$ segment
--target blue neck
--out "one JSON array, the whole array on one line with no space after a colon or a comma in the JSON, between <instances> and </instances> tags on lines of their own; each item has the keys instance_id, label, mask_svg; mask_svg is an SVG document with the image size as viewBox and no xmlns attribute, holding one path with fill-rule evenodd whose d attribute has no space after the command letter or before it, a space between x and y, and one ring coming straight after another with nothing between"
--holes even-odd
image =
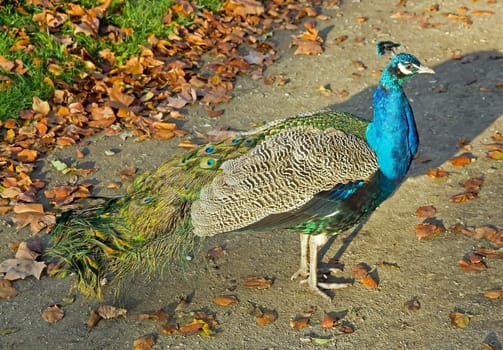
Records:
<instances>
[{"instance_id":1,"label":"blue neck","mask_svg":"<svg viewBox=\"0 0 503 350\"><path fill-rule=\"evenodd\" d=\"M383 71L379 86L374 90L374 102L373 106L374 116L366 131L367 142L376 154L380 170L383 176L382 194L385 198L393 192L406 175L413 157L417 150L419 140L412 110L405 94L402 89L403 79L398 76L396 67L390 64Z\"/></svg>"}]
</instances>

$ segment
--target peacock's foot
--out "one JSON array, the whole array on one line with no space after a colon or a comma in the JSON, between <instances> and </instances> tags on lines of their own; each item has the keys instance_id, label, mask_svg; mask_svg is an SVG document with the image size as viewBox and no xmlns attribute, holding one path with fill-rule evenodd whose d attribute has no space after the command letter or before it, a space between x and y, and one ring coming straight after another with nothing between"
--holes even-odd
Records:
<instances>
[{"instance_id":1,"label":"peacock's foot","mask_svg":"<svg viewBox=\"0 0 503 350\"><path fill-rule=\"evenodd\" d=\"M301 268L295 272L290 278L292 280L294 280L300 277L305 278L307 278L309 275L308 269L306 268ZM302 281L301 282L302 284Z\"/></svg>"}]
</instances>

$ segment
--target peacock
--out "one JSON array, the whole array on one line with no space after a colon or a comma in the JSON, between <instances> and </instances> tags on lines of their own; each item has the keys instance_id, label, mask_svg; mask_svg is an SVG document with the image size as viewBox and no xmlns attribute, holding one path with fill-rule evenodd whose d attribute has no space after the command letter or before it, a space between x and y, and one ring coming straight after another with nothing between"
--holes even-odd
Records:
<instances>
[{"instance_id":1,"label":"peacock","mask_svg":"<svg viewBox=\"0 0 503 350\"><path fill-rule=\"evenodd\" d=\"M379 56L391 51L391 60L384 69L373 96L373 120L369 121L346 112L323 110L274 121L249 132L237 132L227 139L201 147L168 160L152 172L139 175L133 180L124 196L110 199L94 206L62 213L52 233L48 254L59 261L57 272L62 275L74 274L74 286L86 296L103 298L102 286L108 281L121 281L133 271L150 277L183 259L197 248L202 238L226 232L266 230L283 228L300 233L301 256L299 268L291 278L303 277L310 289L325 298L330 299L324 290L342 287L336 283L322 283L318 281L318 251L330 236L351 228L360 223L387 198L393 193L404 179L418 147L418 135L412 110L402 87L404 81L418 74L435 72L422 64L416 57L407 53L394 53L399 44L387 41L376 44Z\"/></svg>"}]
</instances>

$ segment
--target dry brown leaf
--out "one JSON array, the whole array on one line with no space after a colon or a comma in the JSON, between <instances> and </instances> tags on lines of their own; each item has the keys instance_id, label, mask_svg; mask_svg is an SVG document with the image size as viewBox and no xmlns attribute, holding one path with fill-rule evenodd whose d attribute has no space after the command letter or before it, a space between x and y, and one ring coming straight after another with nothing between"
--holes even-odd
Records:
<instances>
[{"instance_id":1,"label":"dry brown leaf","mask_svg":"<svg viewBox=\"0 0 503 350\"><path fill-rule=\"evenodd\" d=\"M220 296L215 296L213 299L213 303L220 306L228 306L230 305L239 303L239 301L237 297L230 295L218 295Z\"/></svg>"},{"instance_id":2,"label":"dry brown leaf","mask_svg":"<svg viewBox=\"0 0 503 350\"><path fill-rule=\"evenodd\" d=\"M412 312L418 311L421 307L421 305L417 297L415 297L409 300L404 303L404 310L407 311L414 311Z\"/></svg>"},{"instance_id":3,"label":"dry brown leaf","mask_svg":"<svg viewBox=\"0 0 503 350\"><path fill-rule=\"evenodd\" d=\"M457 194L451 197L450 197L449 201L455 203L463 203L467 201L473 200L473 199L477 198L478 194L477 192L471 191L465 191L465 192Z\"/></svg>"},{"instance_id":4,"label":"dry brown leaf","mask_svg":"<svg viewBox=\"0 0 503 350\"><path fill-rule=\"evenodd\" d=\"M225 249L221 246L217 246L217 247L212 248L207 251L206 256L207 258L215 260L213 259L215 259L223 257L226 253Z\"/></svg>"},{"instance_id":5,"label":"dry brown leaf","mask_svg":"<svg viewBox=\"0 0 503 350\"><path fill-rule=\"evenodd\" d=\"M273 323L273 322L277 320L278 316L277 312L273 310L264 310L261 315L255 316L255 320L258 325L261 326L269 325Z\"/></svg>"},{"instance_id":6,"label":"dry brown leaf","mask_svg":"<svg viewBox=\"0 0 503 350\"><path fill-rule=\"evenodd\" d=\"M14 288L9 280L4 279L0 279L0 299L11 299L18 295L18 291Z\"/></svg>"},{"instance_id":7,"label":"dry brown leaf","mask_svg":"<svg viewBox=\"0 0 503 350\"><path fill-rule=\"evenodd\" d=\"M154 312L138 314L136 317L136 320L141 321L151 319L151 320L168 321L169 319L169 314L167 313L162 309L159 310Z\"/></svg>"},{"instance_id":8,"label":"dry brown leaf","mask_svg":"<svg viewBox=\"0 0 503 350\"><path fill-rule=\"evenodd\" d=\"M430 205L431 206L422 206L416 209L415 215L418 217L424 218L428 218L433 217L436 215L436 208Z\"/></svg>"},{"instance_id":9,"label":"dry brown leaf","mask_svg":"<svg viewBox=\"0 0 503 350\"><path fill-rule=\"evenodd\" d=\"M50 111L50 106L48 102L46 101L41 100L39 97L35 96L34 96L32 100L33 100L32 105L32 109L36 112L41 114L44 116L46 116Z\"/></svg>"},{"instance_id":10,"label":"dry brown leaf","mask_svg":"<svg viewBox=\"0 0 503 350\"><path fill-rule=\"evenodd\" d=\"M503 259L503 251L495 249L489 248L480 247L476 249L476 253L484 256L491 259Z\"/></svg>"},{"instance_id":11,"label":"dry brown leaf","mask_svg":"<svg viewBox=\"0 0 503 350\"><path fill-rule=\"evenodd\" d=\"M136 350L145 350L152 349L152 348L155 344L155 339L153 335L148 335L138 338L136 338L133 342L133 349Z\"/></svg>"},{"instance_id":12,"label":"dry brown leaf","mask_svg":"<svg viewBox=\"0 0 503 350\"><path fill-rule=\"evenodd\" d=\"M474 16L483 16L483 15L487 16L491 16L495 14L495 12L486 10L475 10L477 11L472 11L471 15L472 14Z\"/></svg>"},{"instance_id":13,"label":"dry brown leaf","mask_svg":"<svg viewBox=\"0 0 503 350\"><path fill-rule=\"evenodd\" d=\"M195 144L190 140L182 140L178 145L178 147L182 148L191 149L195 149L200 147L200 145Z\"/></svg>"},{"instance_id":14,"label":"dry brown leaf","mask_svg":"<svg viewBox=\"0 0 503 350\"><path fill-rule=\"evenodd\" d=\"M324 317L321 323L322 328L332 328L336 326L340 323L340 320L334 315L330 313L326 313L325 312Z\"/></svg>"},{"instance_id":15,"label":"dry brown leaf","mask_svg":"<svg viewBox=\"0 0 503 350\"><path fill-rule=\"evenodd\" d=\"M161 331L163 334L170 335L174 334L179 333L180 330L178 324L169 324L161 327Z\"/></svg>"},{"instance_id":16,"label":"dry brown leaf","mask_svg":"<svg viewBox=\"0 0 503 350\"><path fill-rule=\"evenodd\" d=\"M365 263L358 263L358 264L352 267L351 270L351 271L355 276L360 277L366 276L370 271L371 270L370 266Z\"/></svg>"},{"instance_id":17,"label":"dry brown leaf","mask_svg":"<svg viewBox=\"0 0 503 350\"><path fill-rule=\"evenodd\" d=\"M458 261L458 263L462 271L467 272L478 272L483 271L487 269L487 266L484 261L479 261L474 263L468 260L462 259Z\"/></svg>"},{"instance_id":18,"label":"dry brown leaf","mask_svg":"<svg viewBox=\"0 0 503 350\"><path fill-rule=\"evenodd\" d=\"M301 329L306 328L310 321L310 318L308 317L301 317L299 318L298 318L290 320L289 324L291 328L296 329Z\"/></svg>"},{"instance_id":19,"label":"dry brown leaf","mask_svg":"<svg viewBox=\"0 0 503 350\"><path fill-rule=\"evenodd\" d=\"M56 304L55 304L51 306L50 306L43 311L42 314L42 318L49 323L55 323L61 320L64 316L64 310L60 308L60 306Z\"/></svg>"},{"instance_id":20,"label":"dry brown leaf","mask_svg":"<svg viewBox=\"0 0 503 350\"><path fill-rule=\"evenodd\" d=\"M367 288L371 289L376 288L378 287L378 283L370 273L368 274L360 280L361 284Z\"/></svg>"},{"instance_id":21,"label":"dry brown leaf","mask_svg":"<svg viewBox=\"0 0 503 350\"><path fill-rule=\"evenodd\" d=\"M46 265L44 262L40 262L34 261L40 254L31 250L26 242L21 242L19 245L14 259L7 259L0 264L0 273L5 273L3 278L6 280L12 280L23 279L29 276L33 276L39 279L43 270L45 269Z\"/></svg>"},{"instance_id":22,"label":"dry brown leaf","mask_svg":"<svg viewBox=\"0 0 503 350\"><path fill-rule=\"evenodd\" d=\"M262 276L247 276L242 278L243 279L245 283L245 287L250 288L262 289L266 289L270 288L272 284L272 280Z\"/></svg>"},{"instance_id":23,"label":"dry brown leaf","mask_svg":"<svg viewBox=\"0 0 503 350\"><path fill-rule=\"evenodd\" d=\"M429 223L430 222L425 222L417 225L416 224L415 233L418 240L419 240L423 239L427 237L430 238L435 234L443 232L445 232L445 228L439 224Z\"/></svg>"},{"instance_id":24,"label":"dry brown leaf","mask_svg":"<svg viewBox=\"0 0 503 350\"><path fill-rule=\"evenodd\" d=\"M484 293L484 296L489 299L499 299L503 298L503 290L489 290Z\"/></svg>"},{"instance_id":25,"label":"dry brown leaf","mask_svg":"<svg viewBox=\"0 0 503 350\"><path fill-rule=\"evenodd\" d=\"M473 155L469 153L464 153L460 155L449 159L449 161L452 165L458 167L462 167L471 164L475 159Z\"/></svg>"},{"instance_id":26,"label":"dry brown leaf","mask_svg":"<svg viewBox=\"0 0 503 350\"><path fill-rule=\"evenodd\" d=\"M426 174L426 176L427 176L431 178L445 178L447 177L449 173L446 171L439 168L432 168L431 170L430 168Z\"/></svg>"},{"instance_id":27,"label":"dry brown leaf","mask_svg":"<svg viewBox=\"0 0 503 350\"><path fill-rule=\"evenodd\" d=\"M102 318L95 309L92 309L89 316L87 323L88 327L91 329L95 327Z\"/></svg>"},{"instance_id":28,"label":"dry brown leaf","mask_svg":"<svg viewBox=\"0 0 503 350\"><path fill-rule=\"evenodd\" d=\"M17 153L16 157L20 162L31 163L35 161L37 159L38 153L36 150L24 149L23 150L18 153Z\"/></svg>"},{"instance_id":29,"label":"dry brown leaf","mask_svg":"<svg viewBox=\"0 0 503 350\"><path fill-rule=\"evenodd\" d=\"M128 310L123 308L119 308L109 305L100 305L95 309L99 316L104 319L114 319L120 317L126 317L127 311Z\"/></svg>"}]
</instances>

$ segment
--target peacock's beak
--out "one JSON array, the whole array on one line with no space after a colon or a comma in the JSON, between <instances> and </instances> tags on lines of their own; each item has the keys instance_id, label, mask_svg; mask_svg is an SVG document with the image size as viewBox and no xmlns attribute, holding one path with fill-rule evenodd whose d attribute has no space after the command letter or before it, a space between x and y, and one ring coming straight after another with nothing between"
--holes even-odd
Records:
<instances>
[{"instance_id":1,"label":"peacock's beak","mask_svg":"<svg viewBox=\"0 0 503 350\"><path fill-rule=\"evenodd\" d=\"M422 65L421 64L418 68L417 73L420 74L435 74L435 72L432 68Z\"/></svg>"}]
</instances>

